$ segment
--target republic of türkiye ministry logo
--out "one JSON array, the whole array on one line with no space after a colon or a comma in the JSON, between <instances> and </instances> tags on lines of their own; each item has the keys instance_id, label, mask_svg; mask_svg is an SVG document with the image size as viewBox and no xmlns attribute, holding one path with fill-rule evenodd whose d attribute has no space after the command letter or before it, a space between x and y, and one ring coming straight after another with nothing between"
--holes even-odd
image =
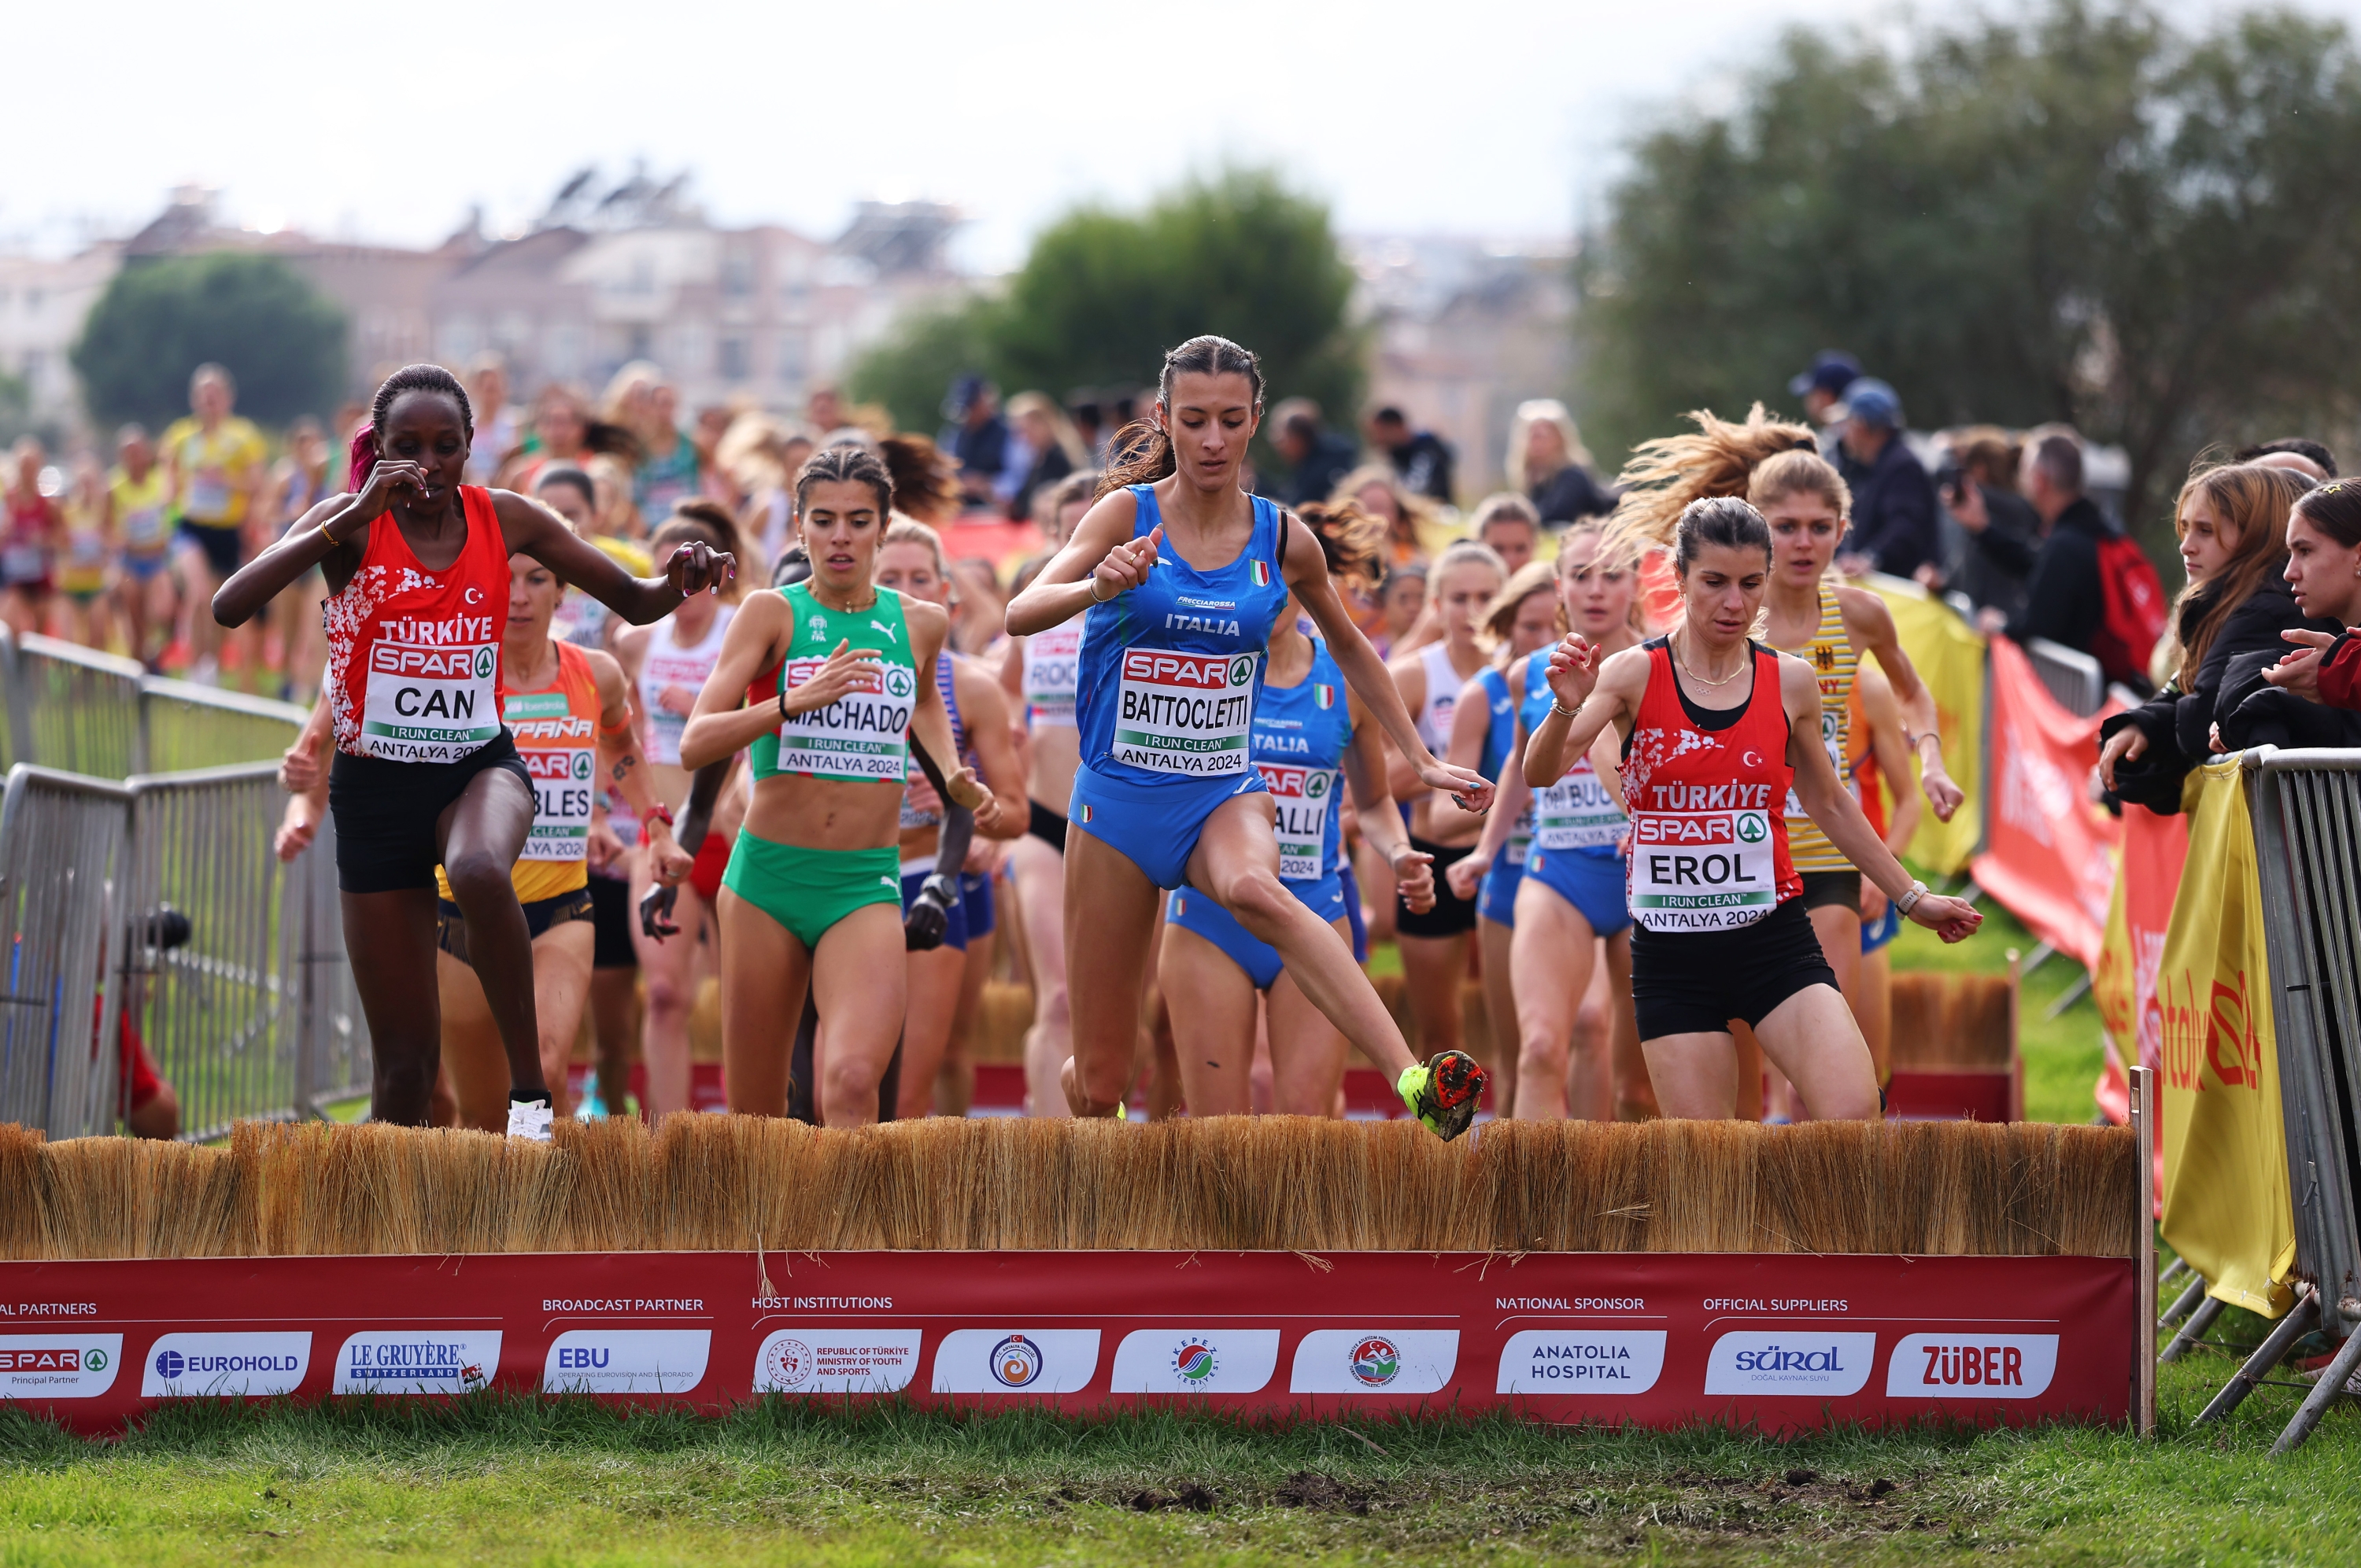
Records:
<instances>
[{"instance_id":1,"label":"republic of t\u00fcrkiye ministry logo","mask_svg":"<svg viewBox=\"0 0 2361 1568\"><path fill-rule=\"evenodd\" d=\"M1173 1353L1172 1365L1175 1374L1185 1382L1194 1385L1202 1385L1219 1370L1219 1362L1211 1346L1194 1338L1183 1342Z\"/></svg>"},{"instance_id":2,"label":"republic of t\u00fcrkiye ministry logo","mask_svg":"<svg viewBox=\"0 0 2361 1568\"><path fill-rule=\"evenodd\" d=\"M1390 1340L1381 1336L1371 1336L1357 1343L1353 1348L1349 1365L1353 1376L1365 1387L1380 1387L1393 1381L1400 1372L1400 1359L1398 1348Z\"/></svg>"},{"instance_id":3,"label":"republic of t\u00fcrkiye ministry logo","mask_svg":"<svg viewBox=\"0 0 2361 1568\"><path fill-rule=\"evenodd\" d=\"M810 1377L815 1363L815 1357L809 1346L799 1339L783 1338L773 1343L764 1353L764 1368L774 1385L783 1388L796 1388Z\"/></svg>"},{"instance_id":4,"label":"republic of t\u00fcrkiye ministry logo","mask_svg":"<svg viewBox=\"0 0 2361 1568\"><path fill-rule=\"evenodd\" d=\"M993 1347L990 1362L993 1376L1004 1386L1014 1388L1026 1387L1037 1379L1042 1371L1043 1360L1040 1349L1021 1333L1011 1333Z\"/></svg>"}]
</instances>

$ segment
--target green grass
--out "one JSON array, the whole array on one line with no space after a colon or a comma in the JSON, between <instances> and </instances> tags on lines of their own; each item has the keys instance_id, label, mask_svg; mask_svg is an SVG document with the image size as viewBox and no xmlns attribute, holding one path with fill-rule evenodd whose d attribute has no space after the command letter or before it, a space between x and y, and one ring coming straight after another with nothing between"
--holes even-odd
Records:
<instances>
[{"instance_id":1,"label":"green grass","mask_svg":"<svg viewBox=\"0 0 2361 1568\"><path fill-rule=\"evenodd\" d=\"M1088 1422L1026 1413L960 1417L885 1405L861 1413L769 1401L716 1420L499 1395L443 1405L175 1406L118 1442L82 1442L15 1413L0 1413L0 1563L1419 1563L1845 1561L2222 1563L2361 1561L2361 1417L2340 1409L2290 1462L2264 1456L2297 1395L2266 1387L2225 1430L2188 1430L2223 1364L2166 1368L2160 1442L2086 1428L1836 1434L1784 1444L1720 1430L1626 1435L1493 1419L1257 1430L1201 1414L1148 1412Z\"/></svg>"}]
</instances>

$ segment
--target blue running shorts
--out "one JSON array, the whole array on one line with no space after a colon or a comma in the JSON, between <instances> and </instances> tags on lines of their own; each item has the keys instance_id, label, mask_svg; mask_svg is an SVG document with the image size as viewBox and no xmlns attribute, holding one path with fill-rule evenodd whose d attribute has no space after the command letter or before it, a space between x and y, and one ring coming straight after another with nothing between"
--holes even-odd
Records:
<instances>
[{"instance_id":1,"label":"blue running shorts","mask_svg":"<svg viewBox=\"0 0 2361 1568\"><path fill-rule=\"evenodd\" d=\"M1600 937L1613 937L1632 925L1628 905L1624 864L1620 854L1591 854L1579 850L1543 850L1536 848L1530 852L1524 876L1538 881L1574 907Z\"/></svg>"},{"instance_id":2,"label":"blue running shorts","mask_svg":"<svg viewBox=\"0 0 2361 1568\"><path fill-rule=\"evenodd\" d=\"M1149 787L1096 773L1086 763L1076 772L1069 811L1069 828L1081 829L1126 857L1158 887L1173 891L1187 883L1186 869L1208 817L1223 803L1235 795L1267 791L1259 771L1207 779L1176 778Z\"/></svg>"}]
</instances>

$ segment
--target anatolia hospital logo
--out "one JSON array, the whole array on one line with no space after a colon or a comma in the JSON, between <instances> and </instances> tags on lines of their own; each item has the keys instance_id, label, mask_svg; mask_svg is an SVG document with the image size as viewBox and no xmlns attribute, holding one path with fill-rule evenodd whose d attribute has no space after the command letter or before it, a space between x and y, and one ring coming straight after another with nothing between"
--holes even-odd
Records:
<instances>
[{"instance_id":1,"label":"anatolia hospital logo","mask_svg":"<svg viewBox=\"0 0 2361 1568\"><path fill-rule=\"evenodd\" d=\"M1021 1388L1033 1383L1041 1374L1043 1360L1040 1349L1022 1333L1012 1333L995 1343L991 1355L990 1365L994 1377L1004 1386L1012 1388Z\"/></svg>"},{"instance_id":2,"label":"anatolia hospital logo","mask_svg":"<svg viewBox=\"0 0 2361 1568\"><path fill-rule=\"evenodd\" d=\"M1349 1364L1351 1374L1356 1381L1368 1387L1381 1387L1393 1382L1400 1369L1400 1354L1396 1345L1390 1339L1381 1336L1371 1336L1358 1342L1352 1349Z\"/></svg>"}]
</instances>

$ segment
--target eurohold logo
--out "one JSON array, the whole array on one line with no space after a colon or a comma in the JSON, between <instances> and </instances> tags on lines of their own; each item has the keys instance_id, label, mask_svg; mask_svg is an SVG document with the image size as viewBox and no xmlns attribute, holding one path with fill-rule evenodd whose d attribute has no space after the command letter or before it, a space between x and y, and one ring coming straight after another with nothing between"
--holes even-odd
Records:
<instances>
[{"instance_id":1,"label":"eurohold logo","mask_svg":"<svg viewBox=\"0 0 2361 1568\"><path fill-rule=\"evenodd\" d=\"M1440 1392L1450 1381L1455 1369L1459 1336L1457 1330L1316 1330L1305 1334L1298 1345L1290 1378L1290 1392L1370 1394L1418 1394Z\"/></svg>"},{"instance_id":2,"label":"eurohold logo","mask_svg":"<svg viewBox=\"0 0 2361 1568\"><path fill-rule=\"evenodd\" d=\"M148 1398L216 1397L265 1397L291 1393L302 1384L307 1370L312 1336L309 1332L173 1332L161 1335L151 1347L143 1370L141 1396Z\"/></svg>"},{"instance_id":3,"label":"eurohold logo","mask_svg":"<svg viewBox=\"0 0 2361 1568\"><path fill-rule=\"evenodd\" d=\"M0 1334L0 1399L43 1399L95 1398L108 1391L115 1378L122 1355L122 1334Z\"/></svg>"},{"instance_id":4,"label":"eurohold logo","mask_svg":"<svg viewBox=\"0 0 2361 1568\"><path fill-rule=\"evenodd\" d=\"M565 1331L553 1342L544 1362L543 1392L608 1394L686 1394L701 1384L707 1369L711 1333L709 1330L647 1330L585 1329Z\"/></svg>"},{"instance_id":5,"label":"eurohold logo","mask_svg":"<svg viewBox=\"0 0 2361 1568\"><path fill-rule=\"evenodd\" d=\"M420 1329L412 1331L376 1331L354 1333L342 1343L335 1359L332 1392L338 1394L365 1393L450 1396L486 1388L498 1372L502 1335L499 1330L443 1331Z\"/></svg>"},{"instance_id":6,"label":"eurohold logo","mask_svg":"<svg viewBox=\"0 0 2361 1568\"><path fill-rule=\"evenodd\" d=\"M1866 1385L1874 1357L1876 1335L1872 1332L1836 1332L1810 1327L1779 1331L1741 1331L1722 1334L1710 1352L1705 1393L1820 1396L1853 1395Z\"/></svg>"},{"instance_id":7,"label":"eurohold logo","mask_svg":"<svg viewBox=\"0 0 2361 1568\"><path fill-rule=\"evenodd\" d=\"M1277 1329L1184 1329L1134 1330L1118 1344L1112 1376L1112 1392L1198 1395L1253 1393L1267 1387L1275 1374L1280 1335Z\"/></svg>"},{"instance_id":8,"label":"eurohold logo","mask_svg":"<svg viewBox=\"0 0 2361 1568\"><path fill-rule=\"evenodd\" d=\"M1664 1330L1537 1329L1512 1333L1501 1354L1495 1390L1500 1394L1605 1396L1638 1395L1652 1389L1661 1376L1667 1335Z\"/></svg>"},{"instance_id":9,"label":"eurohold logo","mask_svg":"<svg viewBox=\"0 0 2361 1568\"><path fill-rule=\"evenodd\" d=\"M942 1337L936 1353L932 1386L934 1392L1040 1395L1075 1393L1086 1387L1095 1375L1101 1335L1098 1330L1006 1327L954 1330Z\"/></svg>"},{"instance_id":10,"label":"eurohold logo","mask_svg":"<svg viewBox=\"0 0 2361 1568\"><path fill-rule=\"evenodd\" d=\"M1965 1333L1914 1333L1900 1340L1890 1357L1886 1387L1888 1397L1992 1400L2031 1398L2045 1393L2055 1373L2059 1335Z\"/></svg>"},{"instance_id":11,"label":"eurohold logo","mask_svg":"<svg viewBox=\"0 0 2361 1568\"><path fill-rule=\"evenodd\" d=\"M754 1391L803 1394L884 1393L906 1388L916 1374L922 1336L920 1331L833 1330L799 1327L770 1333L757 1354L753 1383Z\"/></svg>"}]
</instances>

